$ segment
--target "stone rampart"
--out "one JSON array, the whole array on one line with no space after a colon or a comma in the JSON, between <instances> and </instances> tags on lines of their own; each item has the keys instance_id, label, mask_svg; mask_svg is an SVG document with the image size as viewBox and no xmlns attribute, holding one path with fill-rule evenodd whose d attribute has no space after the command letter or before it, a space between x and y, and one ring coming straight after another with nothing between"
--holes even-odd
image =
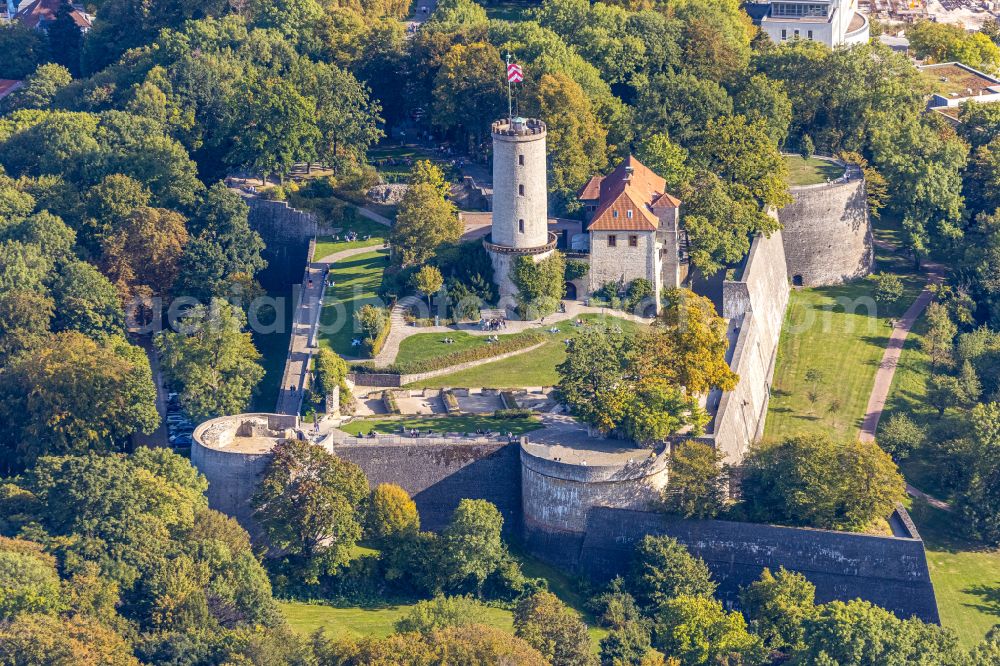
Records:
<instances>
[{"instance_id":1,"label":"stone rampart","mask_svg":"<svg viewBox=\"0 0 1000 666\"><path fill-rule=\"evenodd\" d=\"M865 182L858 168L849 168L845 177L834 182L790 188L795 201L779 211L779 218L782 223L788 278L794 285L809 286L835 285L864 276L871 271L874 259L873 240L868 211Z\"/></svg>"},{"instance_id":2,"label":"stone rampart","mask_svg":"<svg viewBox=\"0 0 1000 666\"><path fill-rule=\"evenodd\" d=\"M266 245L263 255L268 262L268 266L260 275L261 283L269 290L282 289L299 280L306 263L309 241L317 235L317 220L313 214L290 207L286 202L261 199L257 197L244 197L250 208L249 217L249 226L260 234Z\"/></svg>"},{"instance_id":3,"label":"stone rampart","mask_svg":"<svg viewBox=\"0 0 1000 666\"><path fill-rule=\"evenodd\" d=\"M737 389L722 394L716 413L704 439L726 455L726 462L733 464L739 463L751 443L762 435L769 399L778 344L789 296L782 232L778 231L769 238L761 236L755 237L741 276L736 280L727 280L723 286L723 315L736 330L736 338L729 352L730 367L741 377Z\"/></svg>"},{"instance_id":4,"label":"stone rampart","mask_svg":"<svg viewBox=\"0 0 1000 666\"><path fill-rule=\"evenodd\" d=\"M521 480L518 459L519 444L505 439L426 438L384 437L369 439L349 438L342 443L333 444L331 450L340 457L355 463L364 471L372 487L382 483L392 483L403 487L417 503L423 529L438 530L445 526L461 499L483 499L495 504L504 517L505 531L516 534L521 528Z\"/></svg>"},{"instance_id":5,"label":"stone rampart","mask_svg":"<svg viewBox=\"0 0 1000 666\"><path fill-rule=\"evenodd\" d=\"M719 586L716 595L729 606L737 606L739 589L756 580L765 567L775 570L782 566L805 575L816 587L816 602L863 599L890 610L902 618L917 617L927 622L939 622L938 610L922 542L919 538L886 537L861 534L723 521L686 520L655 513L597 508L591 510L580 553L578 570L599 582L627 572L635 545L644 535L665 535L675 538L707 564Z\"/></svg>"}]
</instances>

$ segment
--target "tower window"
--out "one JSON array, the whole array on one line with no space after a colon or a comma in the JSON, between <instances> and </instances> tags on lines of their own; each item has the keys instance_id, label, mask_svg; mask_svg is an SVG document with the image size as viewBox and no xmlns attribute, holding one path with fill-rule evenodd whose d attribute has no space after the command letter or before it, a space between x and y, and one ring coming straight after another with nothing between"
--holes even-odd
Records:
<instances>
[{"instance_id":1,"label":"tower window","mask_svg":"<svg viewBox=\"0 0 1000 666\"><path fill-rule=\"evenodd\" d=\"M520 196L524 196L524 185L519 183L518 188L518 193Z\"/></svg>"},{"instance_id":2,"label":"tower window","mask_svg":"<svg viewBox=\"0 0 1000 666\"><path fill-rule=\"evenodd\" d=\"M518 164L522 167L525 163L524 155L519 153L518 158Z\"/></svg>"},{"instance_id":3,"label":"tower window","mask_svg":"<svg viewBox=\"0 0 1000 666\"><path fill-rule=\"evenodd\" d=\"M520 233L524 233L525 229L525 224L523 219L519 219L518 222L518 229Z\"/></svg>"},{"instance_id":4,"label":"tower window","mask_svg":"<svg viewBox=\"0 0 1000 666\"><path fill-rule=\"evenodd\" d=\"M809 40L813 40L813 32L812 30L808 30L807 32L807 36Z\"/></svg>"},{"instance_id":5,"label":"tower window","mask_svg":"<svg viewBox=\"0 0 1000 666\"><path fill-rule=\"evenodd\" d=\"M616 242L617 240L616 235L609 235L608 238L608 246L611 247L615 247L617 243Z\"/></svg>"},{"instance_id":6,"label":"tower window","mask_svg":"<svg viewBox=\"0 0 1000 666\"><path fill-rule=\"evenodd\" d=\"M632 247L637 247L638 245L638 236L636 235L629 235L629 246Z\"/></svg>"}]
</instances>

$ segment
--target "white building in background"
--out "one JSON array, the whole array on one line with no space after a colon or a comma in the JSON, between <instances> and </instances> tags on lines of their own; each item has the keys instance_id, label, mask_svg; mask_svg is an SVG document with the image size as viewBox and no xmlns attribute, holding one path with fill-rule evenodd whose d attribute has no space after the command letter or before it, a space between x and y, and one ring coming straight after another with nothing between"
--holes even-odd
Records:
<instances>
[{"instance_id":1,"label":"white building in background","mask_svg":"<svg viewBox=\"0 0 1000 666\"><path fill-rule=\"evenodd\" d=\"M870 36L869 19L858 10L858 0L771 0L767 2L747 3L747 11L764 32L777 44L796 39L811 40L823 43L830 47L855 45L868 42Z\"/></svg>"}]
</instances>

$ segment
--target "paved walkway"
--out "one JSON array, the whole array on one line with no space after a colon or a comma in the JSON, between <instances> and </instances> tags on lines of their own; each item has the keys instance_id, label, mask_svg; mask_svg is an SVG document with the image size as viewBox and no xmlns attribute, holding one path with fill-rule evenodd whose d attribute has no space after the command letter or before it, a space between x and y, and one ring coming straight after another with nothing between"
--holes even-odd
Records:
<instances>
[{"instance_id":1,"label":"paved walkway","mask_svg":"<svg viewBox=\"0 0 1000 666\"><path fill-rule=\"evenodd\" d=\"M945 266L932 262L925 262L922 267L928 275L928 282L912 305L907 310L901 319L896 322L876 374L859 437L860 441L874 441L879 423L885 406L899 360L908 335L914 324L934 298L931 288L944 280ZM910 495L924 500L936 508L948 511L952 510L949 504L931 496L906 483L906 492ZM896 251L897 247L883 241L876 241L876 245L885 250Z\"/></svg>"},{"instance_id":2,"label":"paved walkway","mask_svg":"<svg viewBox=\"0 0 1000 666\"><path fill-rule=\"evenodd\" d=\"M158 355L153 347L151 335L137 335L132 339L136 344L143 348L148 358L151 369L152 379L156 389L156 398L155 403L160 419L160 424L156 430L149 434L138 432L132 436L134 446L163 447L169 447L166 419L167 415L167 393L159 363Z\"/></svg>"},{"instance_id":3,"label":"paved walkway","mask_svg":"<svg viewBox=\"0 0 1000 666\"><path fill-rule=\"evenodd\" d=\"M328 268L333 264L356 255L370 253L379 249L379 245L373 245L348 249L329 255L309 264L306 270L293 321L288 353L277 400L276 413L283 414L295 414L300 411L304 389L308 388L309 362L314 351L312 338L322 312L322 297L325 290L325 276Z\"/></svg>"},{"instance_id":4,"label":"paved walkway","mask_svg":"<svg viewBox=\"0 0 1000 666\"><path fill-rule=\"evenodd\" d=\"M585 314L603 314L648 325L652 322L652 318L645 318L603 307L587 306L578 301L563 301L566 311L549 315L540 319L522 321L518 320L508 320L505 328L499 331L491 330L482 330L478 323L467 323L450 326L430 326L418 327L407 324L405 320L405 311L410 307L421 302L417 296L408 296L399 300L393 309L390 318L392 328L380 352L373 360L375 367L383 367L395 362L402 341L413 335L429 333L447 334L459 331L476 336L507 335L548 326ZM487 362L494 359L483 359Z\"/></svg>"}]
</instances>

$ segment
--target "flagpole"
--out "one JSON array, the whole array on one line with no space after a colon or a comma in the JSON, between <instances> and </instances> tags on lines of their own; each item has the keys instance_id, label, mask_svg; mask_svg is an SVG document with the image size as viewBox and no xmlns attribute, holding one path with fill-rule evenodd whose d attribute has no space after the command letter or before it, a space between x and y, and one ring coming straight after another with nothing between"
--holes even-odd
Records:
<instances>
[{"instance_id":1,"label":"flagpole","mask_svg":"<svg viewBox=\"0 0 1000 666\"><path fill-rule=\"evenodd\" d=\"M506 62L507 68L505 68L505 74L507 79L508 87L508 120L512 122L512 103L511 82L509 72L510 56L509 50L506 55Z\"/></svg>"}]
</instances>

